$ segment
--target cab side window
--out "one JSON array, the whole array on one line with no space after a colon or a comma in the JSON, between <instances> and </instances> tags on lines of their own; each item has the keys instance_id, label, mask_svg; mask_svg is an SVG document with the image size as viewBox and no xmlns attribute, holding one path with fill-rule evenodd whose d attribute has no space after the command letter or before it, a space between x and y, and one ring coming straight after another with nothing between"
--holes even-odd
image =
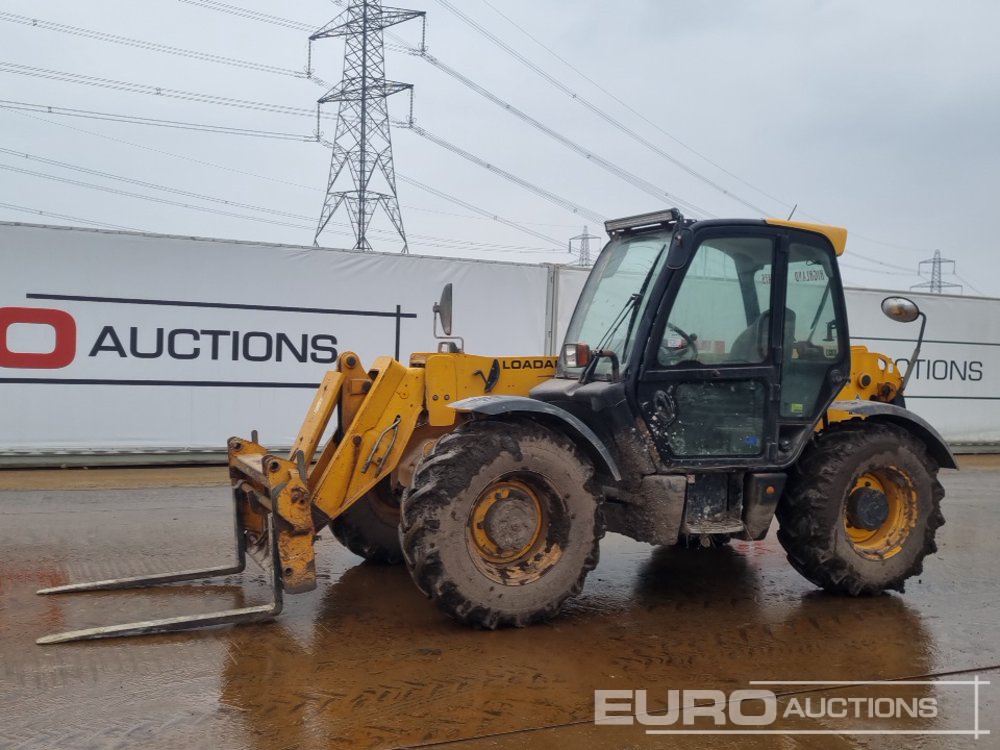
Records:
<instances>
[{"instance_id":1,"label":"cab side window","mask_svg":"<svg viewBox=\"0 0 1000 750\"><path fill-rule=\"evenodd\" d=\"M650 399L646 407L651 431L669 456L756 456L764 450L768 395L767 376L760 373L761 364L770 360L769 338L775 241L769 236L707 238L697 248L683 278L665 322L656 358L659 379L651 378ZM729 369L736 376L713 381L695 374L702 367ZM747 368L727 368L728 364L751 365Z\"/></svg>"},{"instance_id":2,"label":"cab side window","mask_svg":"<svg viewBox=\"0 0 1000 750\"><path fill-rule=\"evenodd\" d=\"M661 367L670 367L686 362L696 362L707 365L727 363L760 363L766 361L769 345L770 309L773 250L772 239L759 237L708 239L699 246L683 280L667 320L656 359Z\"/></svg>"},{"instance_id":3,"label":"cab side window","mask_svg":"<svg viewBox=\"0 0 1000 750\"><path fill-rule=\"evenodd\" d=\"M819 247L794 241L790 244L786 294L786 343L783 360L781 417L812 419L817 400L831 363L839 359L841 350L838 319L832 287L831 259L829 252Z\"/></svg>"}]
</instances>

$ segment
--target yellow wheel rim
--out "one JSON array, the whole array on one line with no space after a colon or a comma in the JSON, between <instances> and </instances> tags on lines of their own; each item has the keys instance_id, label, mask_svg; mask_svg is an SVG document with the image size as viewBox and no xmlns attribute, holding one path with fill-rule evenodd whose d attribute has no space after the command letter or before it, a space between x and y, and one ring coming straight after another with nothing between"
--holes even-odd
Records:
<instances>
[{"instance_id":1,"label":"yellow wheel rim","mask_svg":"<svg viewBox=\"0 0 1000 750\"><path fill-rule=\"evenodd\" d=\"M529 485L517 480L506 480L493 483L479 496L472 510L470 521L473 542L478 553L488 561L501 564L510 563L522 557L533 548L541 534L543 516L542 505L537 494Z\"/></svg>"},{"instance_id":2,"label":"yellow wheel rim","mask_svg":"<svg viewBox=\"0 0 1000 750\"><path fill-rule=\"evenodd\" d=\"M505 585L522 585L538 579L557 561L560 552L559 548L549 549L546 543L549 515L545 494L530 483L516 478L505 478L492 483L479 495L470 512L468 526L468 544L470 553L476 566L491 579Z\"/></svg>"},{"instance_id":3,"label":"yellow wheel rim","mask_svg":"<svg viewBox=\"0 0 1000 750\"><path fill-rule=\"evenodd\" d=\"M897 467L892 466L884 469L872 469L860 475L848 496L844 511L844 526L850 541L856 552L867 558L879 560L888 559L901 551L903 543L917 522L917 493L908 475ZM868 523L858 520L856 511L852 514L852 503L856 504L864 497L877 509L871 512Z\"/></svg>"}]
</instances>

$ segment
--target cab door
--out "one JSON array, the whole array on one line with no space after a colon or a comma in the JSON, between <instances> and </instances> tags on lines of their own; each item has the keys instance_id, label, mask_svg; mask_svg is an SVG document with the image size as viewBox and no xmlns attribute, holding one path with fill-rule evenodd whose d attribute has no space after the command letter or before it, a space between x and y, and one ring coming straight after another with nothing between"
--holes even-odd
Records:
<instances>
[{"instance_id":1,"label":"cab door","mask_svg":"<svg viewBox=\"0 0 1000 750\"><path fill-rule=\"evenodd\" d=\"M796 231L761 225L733 227L708 227L695 232L693 252L685 269L674 274L665 289L650 332L634 391L636 404L665 463L707 468L777 465L807 436L816 417L836 391L830 373L843 363L846 335L842 298L831 247L820 236L812 245L793 241ZM794 251L800 279L809 278L813 285L807 293L788 294L789 250ZM783 397L783 377L790 387Z\"/></svg>"},{"instance_id":2,"label":"cab door","mask_svg":"<svg viewBox=\"0 0 1000 750\"><path fill-rule=\"evenodd\" d=\"M644 355L637 388L637 404L665 464L673 463L739 466L759 463L772 452L778 435L771 403L781 375L772 351L774 292L778 238L775 230L762 226L696 233L696 247L685 270L673 276L658 311Z\"/></svg>"}]
</instances>

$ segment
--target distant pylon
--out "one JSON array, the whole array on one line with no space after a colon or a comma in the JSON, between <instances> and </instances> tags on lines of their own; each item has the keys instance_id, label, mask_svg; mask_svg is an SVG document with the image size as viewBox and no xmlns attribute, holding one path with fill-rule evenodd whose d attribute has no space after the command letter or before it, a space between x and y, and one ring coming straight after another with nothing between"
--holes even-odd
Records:
<instances>
[{"instance_id":1,"label":"distant pylon","mask_svg":"<svg viewBox=\"0 0 1000 750\"><path fill-rule=\"evenodd\" d=\"M421 11L382 7L380 0L350 0L347 9L309 38L310 46L314 40L333 37L344 37L346 42L342 80L318 100L318 107L336 101L339 106L326 194L314 239L315 245L341 205L346 209L355 238L354 249L372 251L367 234L375 210L381 206L402 240L402 253L409 253L396 193L387 98L393 94L411 89L413 85L385 80L384 63L383 29L426 14Z\"/></svg>"},{"instance_id":2,"label":"distant pylon","mask_svg":"<svg viewBox=\"0 0 1000 750\"><path fill-rule=\"evenodd\" d=\"M960 293L963 289L962 285L953 283L943 282L942 277L943 266L949 263L951 267L949 275L955 275L955 261L941 257L940 250L935 250L933 258L918 262L918 274L924 279L924 264L930 264L930 279L920 284L911 286L911 290L926 289L933 294L942 294L944 288L957 288Z\"/></svg>"},{"instance_id":3,"label":"distant pylon","mask_svg":"<svg viewBox=\"0 0 1000 750\"><path fill-rule=\"evenodd\" d=\"M568 243L568 249L570 253L574 252L573 242L579 242L578 255L578 266L591 266L590 247L590 240L597 240L601 238L597 236L589 234L588 227L584 225L582 234L576 236L571 238Z\"/></svg>"}]
</instances>

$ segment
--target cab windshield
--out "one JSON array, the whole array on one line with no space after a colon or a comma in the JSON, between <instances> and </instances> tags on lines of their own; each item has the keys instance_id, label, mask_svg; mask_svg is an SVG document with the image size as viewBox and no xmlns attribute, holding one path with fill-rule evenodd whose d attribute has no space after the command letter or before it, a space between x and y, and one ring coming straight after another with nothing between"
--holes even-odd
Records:
<instances>
[{"instance_id":1,"label":"cab windshield","mask_svg":"<svg viewBox=\"0 0 1000 750\"><path fill-rule=\"evenodd\" d=\"M587 344L591 347L614 351L623 365L633 345L635 329L648 303L648 292L665 261L673 233L669 228L613 238L601 253L584 287L567 331L565 342ZM611 372L611 362L604 358L598 363L595 376L605 376ZM567 368L561 359L560 364L562 372L570 376L578 375L583 368Z\"/></svg>"}]
</instances>

